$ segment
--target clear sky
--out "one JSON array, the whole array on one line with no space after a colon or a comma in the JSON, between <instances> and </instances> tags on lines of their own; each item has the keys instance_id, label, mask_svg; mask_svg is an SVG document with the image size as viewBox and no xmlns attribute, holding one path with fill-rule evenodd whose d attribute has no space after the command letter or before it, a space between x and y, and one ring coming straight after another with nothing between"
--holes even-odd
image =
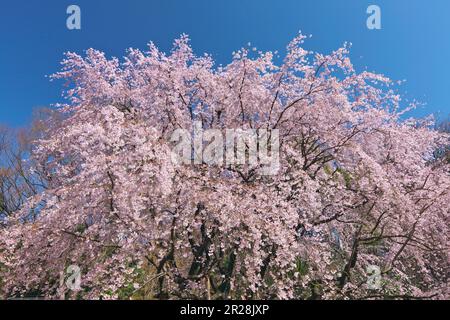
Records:
<instances>
[{"instance_id":1,"label":"clear sky","mask_svg":"<svg viewBox=\"0 0 450 320\"><path fill-rule=\"evenodd\" d=\"M250 42L259 49L283 52L286 45L300 30L314 36L305 45L307 49L328 53L337 48L345 41L353 42L351 57L358 70L366 69L384 74L396 80L408 80L404 87L405 96L427 103L426 107L414 112L415 117L437 112L446 117L450 112L450 0L444 0L277 0L119 0L45 0L33 1L17 0L12 1L0 1L0 122L13 126L26 125L30 119L32 108L61 102L61 82L51 82L44 76L57 72L64 51L74 51L80 53L91 47L105 51L110 56L123 57L126 48L132 47L144 49L149 41L154 41L162 50L169 50L173 39L184 33L190 34L195 53L211 53L219 63L228 63L231 58L231 52ZM68 30L66 26L66 8L72 4L79 5L82 13L82 30ZM366 26L366 9L371 3L381 7L382 30L369 30Z\"/></svg>"}]
</instances>

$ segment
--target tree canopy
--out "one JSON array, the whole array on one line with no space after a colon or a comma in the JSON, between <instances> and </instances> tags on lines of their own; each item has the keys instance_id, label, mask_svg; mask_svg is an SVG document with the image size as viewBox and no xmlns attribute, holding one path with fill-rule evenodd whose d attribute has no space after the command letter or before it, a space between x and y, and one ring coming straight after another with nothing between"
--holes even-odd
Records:
<instances>
[{"instance_id":1,"label":"tree canopy","mask_svg":"<svg viewBox=\"0 0 450 320\"><path fill-rule=\"evenodd\" d=\"M41 120L43 132L34 142L27 160L31 175L45 179L40 191L29 195L19 209L4 219L0 237L0 258L3 295L7 297L40 295L50 298L61 297L61 292L70 298L174 298L275 299L448 298L449 163L434 153L448 144L448 134L435 130L430 119L410 119L404 114L415 105L403 106L396 82L382 75L356 71L351 63L348 44L327 55L303 49L304 36L300 34L287 46L287 54L281 64L274 63L275 53L246 48L233 53L233 60L226 66L215 66L210 55L195 56L185 35L177 39L171 52L163 53L150 43L146 52L130 48L122 62L116 58L109 59L100 51L88 49L85 57L68 52L61 71L52 78L67 80L67 103L58 107L58 121L51 117ZM173 142L170 135L177 129L194 130L194 123L200 123L204 130L234 129L279 131L280 165L276 174L262 174L259 165L182 164L171 161ZM81 291L73 292L61 287L60 275L70 264L81 267ZM376 267L380 281L376 287L369 286L370 269Z\"/></svg>"}]
</instances>

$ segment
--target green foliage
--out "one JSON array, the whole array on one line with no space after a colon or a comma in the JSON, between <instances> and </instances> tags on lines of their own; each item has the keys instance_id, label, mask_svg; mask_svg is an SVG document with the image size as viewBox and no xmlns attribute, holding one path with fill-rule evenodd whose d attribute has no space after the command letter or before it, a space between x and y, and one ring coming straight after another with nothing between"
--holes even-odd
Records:
<instances>
[{"instance_id":1,"label":"green foliage","mask_svg":"<svg viewBox=\"0 0 450 320\"><path fill-rule=\"evenodd\" d=\"M302 276L306 275L308 273L309 269L309 265L307 261L302 259L298 257L296 260L296 272L297 272Z\"/></svg>"},{"instance_id":2,"label":"green foliage","mask_svg":"<svg viewBox=\"0 0 450 320\"><path fill-rule=\"evenodd\" d=\"M349 188L351 187L352 178L351 174L347 170L340 168L339 167L336 171L342 175L344 179L346 187Z\"/></svg>"}]
</instances>

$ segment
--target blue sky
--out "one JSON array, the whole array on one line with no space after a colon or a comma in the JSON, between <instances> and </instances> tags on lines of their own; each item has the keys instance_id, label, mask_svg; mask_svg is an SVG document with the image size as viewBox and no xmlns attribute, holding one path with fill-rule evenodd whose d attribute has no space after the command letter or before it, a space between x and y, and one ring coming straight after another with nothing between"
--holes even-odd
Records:
<instances>
[{"instance_id":1,"label":"blue sky","mask_svg":"<svg viewBox=\"0 0 450 320\"><path fill-rule=\"evenodd\" d=\"M438 112L442 118L450 114L450 0L344 0L317 0L313 1L299 0L126 0L119 1L107 0L51 0L29 1L0 1L0 122L16 127L25 125L29 122L33 107L46 106L61 101L61 82L50 82L45 76L56 72L65 51L81 52L91 47L105 51L109 56L123 57L126 48L132 47L144 49L151 39L163 50L170 50L173 39L184 33L190 34L195 53L211 53L219 64L230 62L231 52L250 42L259 49L283 52L286 45L300 30L314 36L305 45L307 49L328 53L337 48L345 41L353 42L351 57L358 70L378 71L396 80L408 80L403 87L406 99L416 98L428 105L414 112L415 117ZM71 30L66 29L66 9L71 3L80 6L82 13L82 30ZM366 9L371 4L379 5L382 13L382 30L368 30L366 26Z\"/></svg>"}]
</instances>

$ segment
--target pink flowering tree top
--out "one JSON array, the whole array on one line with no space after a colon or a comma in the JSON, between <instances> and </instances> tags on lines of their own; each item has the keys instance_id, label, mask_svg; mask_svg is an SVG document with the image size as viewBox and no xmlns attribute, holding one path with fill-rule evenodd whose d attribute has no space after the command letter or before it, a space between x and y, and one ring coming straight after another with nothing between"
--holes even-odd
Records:
<instances>
[{"instance_id":1,"label":"pink flowering tree top","mask_svg":"<svg viewBox=\"0 0 450 320\"><path fill-rule=\"evenodd\" d=\"M31 159L36 173L45 167L47 183L43 191L29 198L20 210L3 221L0 237L1 288L5 297L38 295L50 298L189 298L259 299L348 298L448 298L448 251L450 187L449 163L434 153L447 144L449 136L434 130L431 121L408 119L404 114L411 106L402 106L395 83L382 75L355 71L348 56L348 44L328 55L307 51L302 46L305 37L300 34L287 46L287 54L281 65L274 64L274 53L244 48L234 53L232 63L217 67L209 55L195 56L185 35L175 41L171 54L162 53L150 42L147 53L131 48L123 61L106 58L104 53L89 48L84 57L68 52L61 71L52 77L66 80L68 103L59 109L63 116L60 125L49 125L47 134L35 143ZM171 136L177 128L193 132L195 123L200 123L203 130L217 130L225 135L227 129L259 130L279 133L279 169L272 175L262 174L258 167L240 164L177 163L172 160L174 142ZM64 286L69 265L80 266L81 289L73 291Z\"/></svg>"}]
</instances>

